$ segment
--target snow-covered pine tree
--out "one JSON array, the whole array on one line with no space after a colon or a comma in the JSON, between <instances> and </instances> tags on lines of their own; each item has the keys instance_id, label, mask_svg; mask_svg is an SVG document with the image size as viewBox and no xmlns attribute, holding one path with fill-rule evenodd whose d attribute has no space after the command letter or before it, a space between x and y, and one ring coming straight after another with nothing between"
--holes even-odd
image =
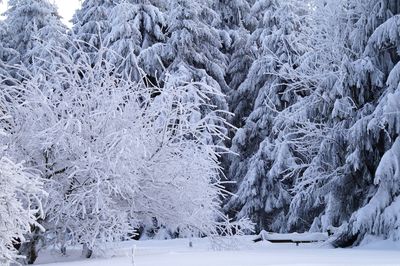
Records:
<instances>
[{"instance_id":1,"label":"snow-covered pine tree","mask_svg":"<svg viewBox=\"0 0 400 266\"><path fill-rule=\"evenodd\" d=\"M163 80L167 80L166 73L172 77L176 74L183 82L198 81L203 81L213 86L219 87L221 92L225 92L229 89L225 82L224 77L227 60L226 56L220 51L221 45L220 36L214 25L219 18L217 13L211 9L212 5L212 0L203 1L173 0L169 2L165 16L166 17L167 31L168 38L165 44L156 45L144 52L142 56L147 57L151 55L155 60L154 64L156 70L161 75ZM225 99L218 97L214 97L213 103L221 109L227 110Z\"/></svg>"},{"instance_id":2,"label":"snow-covered pine tree","mask_svg":"<svg viewBox=\"0 0 400 266\"><path fill-rule=\"evenodd\" d=\"M245 77L246 79L242 82L236 81L233 85L234 87L241 86L237 88L232 88L231 104L233 113L235 114L236 126L242 127L244 122L242 118L247 118L254 107L254 103L257 97L260 88L270 76L270 70L269 63L275 60L274 56L275 50L280 49L275 45L280 41L278 37L274 39L274 34L281 34L290 36L291 32L285 33L283 29L279 32L276 25L283 22L284 17L279 18L278 16L284 16L284 14L277 14L279 2L275 1L268 1L260 0L255 2L251 9L251 15L258 19L258 25L247 41L246 39L245 49L240 50L245 53L251 58L247 61L254 61L249 72ZM285 54L282 46L280 53ZM233 65L230 70L233 72ZM271 55L269 58L267 55ZM251 57L255 57L253 60Z\"/></svg>"},{"instance_id":3,"label":"snow-covered pine tree","mask_svg":"<svg viewBox=\"0 0 400 266\"><path fill-rule=\"evenodd\" d=\"M374 234L386 237L392 236L396 239L396 218L391 213L396 208L395 187L387 188L396 178L396 174L392 174L397 156L391 156L396 149L398 109L393 103L397 99L396 92L399 81L396 67L398 63L399 38L396 16L399 12L399 4L388 1L372 1L363 2L345 1L328 1L316 6L312 22L316 24L308 38L315 43L310 45L311 53L301 57L301 65L296 71L303 74L302 81L313 91L301 103L306 109L307 123L312 127L302 127L303 135L311 134L313 126L318 126L321 144L311 157L305 171L296 181L294 195L289 214L289 229L306 230L325 230L332 226L342 226L341 232L335 244L342 246L350 245L360 240L367 234ZM295 109L293 114L298 113Z\"/></svg>"},{"instance_id":4,"label":"snow-covered pine tree","mask_svg":"<svg viewBox=\"0 0 400 266\"><path fill-rule=\"evenodd\" d=\"M28 70L35 72L36 67L41 68L42 65L49 65L54 59L49 56L55 54L48 52L56 47L64 47L66 42L66 28L62 23L58 14L56 7L47 0L10 0L8 3L9 8L6 13L6 18L5 22L7 27L7 34L6 41L8 46L19 53L21 62Z\"/></svg>"},{"instance_id":5,"label":"snow-covered pine tree","mask_svg":"<svg viewBox=\"0 0 400 266\"><path fill-rule=\"evenodd\" d=\"M341 1L318 1L313 8L307 29L304 33L307 50L299 59L299 66L284 75L293 78L292 85L300 88L308 94L297 102L282 119L287 120L287 117L295 121L293 131L297 133L297 150L303 152L303 171L294 182L293 197L290 208L288 220L288 230L302 231L311 229L317 231L326 230L331 226L338 226L348 219L351 212L352 202L356 201L349 186L343 187L343 179L345 170L343 166L347 145L347 133L350 121L354 115L353 100L343 91L344 75L350 59L356 58L356 53L350 49L352 41L350 36L355 25L354 20L360 16L358 2L345 0Z\"/></svg>"},{"instance_id":6,"label":"snow-covered pine tree","mask_svg":"<svg viewBox=\"0 0 400 266\"><path fill-rule=\"evenodd\" d=\"M232 151L238 154L238 156L232 156L229 174L230 179L238 181L237 195L231 199L225 208L235 211L237 217L250 216L257 224L259 228L277 231L286 230L283 223L290 201L289 188L293 177L285 174L286 168L293 167L298 162L290 148L290 144L282 142L280 135L285 131L275 124L275 119L278 113L289 107L296 102L298 96L294 90L288 88L278 74L283 68L295 66L298 55L302 52L298 41L302 10L299 2L274 0L276 1L256 1L253 7L255 14L263 14L263 19L261 19L257 28L251 36L252 44L257 52L257 58L252 65L246 79L239 88L235 101L235 113L242 119L246 119L243 127L239 129L233 140Z\"/></svg>"},{"instance_id":7,"label":"snow-covered pine tree","mask_svg":"<svg viewBox=\"0 0 400 266\"><path fill-rule=\"evenodd\" d=\"M81 41L72 45L80 47L70 47L71 51L77 50L76 54L80 56L80 50L84 49L94 64L97 59L94 57L101 54L104 55L104 53L98 53L98 49L101 47L105 47L105 40L111 29L111 21L109 14L119 1L117 0L85 0L82 4L81 8L75 12L72 20L73 26L72 31L73 39Z\"/></svg>"},{"instance_id":8,"label":"snow-covered pine tree","mask_svg":"<svg viewBox=\"0 0 400 266\"><path fill-rule=\"evenodd\" d=\"M142 68L149 71L147 79L157 76L157 73L152 73L151 62L147 62L146 58L140 56L142 50L146 49L157 43L162 43L165 39L165 28L164 15L157 6L153 5L149 0L126 0L119 3L111 10L109 19L110 19L111 30L106 37L106 41L105 45L110 48L110 52L107 56L108 61L116 66L117 72L121 74L124 78L128 78L134 80L139 80L143 74L139 69L138 57L140 57L140 63ZM151 61L155 61L153 57Z\"/></svg>"},{"instance_id":9,"label":"snow-covered pine tree","mask_svg":"<svg viewBox=\"0 0 400 266\"><path fill-rule=\"evenodd\" d=\"M226 96L226 100L229 108L231 106L230 99L233 92L245 78L253 60L254 59L245 45L250 35L249 29L253 27L255 23L250 14L250 4L248 0L235 0L231 1L221 0L214 0L212 3L214 10L218 13L219 17L218 23L214 25L220 35L221 45L220 50L226 57L226 68L224 76L228 88L225 92ZM235 133L235 129L232 127L228 134L228 138L224 143L229 148L231 139ZM221 158L221 159L225 173L229 166L228 154ZM234 117L230 116L230 123L234 122Z\"/></svg>"},{"instance_id":10,"label":"snow-covered pine tree","mask_svg":"<svg viewBox=\"0 0 400 266\"><path fill-rule=\"evenodd\" d=\"M242 0L227 1L225 0L217 0L215 9L219 12L221 18L219 27L223 46L222 52L228 56L228 61L225 79L229 87L229 91L226 93L231 112L236 103L232 102L231 100L234 96L240 84L244 81L251 66L254 60L254 51L252 51L251 41L249 44L250 33L253 31L257 21L254 17L254 13L251 12L251 6L254 1ZM234 126L242 126L237 124L234 116L233 120Z\"/></svg>"},{"instance_id":11,"label":"snow-covered pine tree","mask_svg":"<svg viewBox=\"0 0 400 266\"><path fill-rule=\"evenodd\" d=\"M0 77L4 77L12 75L15 71L16 70L11 67L19 63L19 56L18 52L13 49L8 47L8 45L5 40L6 40L7 36L7 25L3 22L5 21L0 21Z\"/></svg>"},{"instance_id":12,"label":"snow-covered pine tree","mask_svg":"<svg viewBox=\"0 0 400 266\"><path fill-rule=\"evenodd\" d=\"M399 30L400 20L400 3L393 1L382 0L378 1L368 1L366 12L362 17L366 23L360 25L356 32L360 36L365 33L366 42L359 41L355 44L365 44L362 57L352 64L351 75L348 79L348 89L357 108L357 114L348 135L349 151L346 157L346 167L350 170L345 180L355 180L352 184L354 193L359 200L348 226L343 226L343 233L338 239L337 244L342 246L357 243L367 234L377 235L386 238L399 239L399 233L398 229L399 221L397 217L399 189L397 185L398 181L399 143L399 110L398 106L399 90L400 34Z\"/></svg>"},{"instance_id":13,"label":"snow-covered pine tree","mask_svg":"<svg viewBox=\"0 0 400 266\"><path fill-rule=\"evenodd\" d=\"M230 1L226 0L215 0L214 6L221 18L220 24L222 29L236 29L240 27L243 27L250 30L255 26L256 21L251 15L250 10L251 6L254 2L254 0L234 0Z\"/></svg>"},{"instance_id":14,"label":"snow-covered pine tree","mask_svg":"<svg viewBox=\"0 0 400 266\"><path fill-rule=\"evenodd\" d=\"M213 25L218 22L219 17L217 13L212 10L212 1L205 1L173 0L168 3L167 10L165 14L167 27L167 39L165 43L158 43L142 51L141 57L146 59L151 69L149 70L144 66L145 73L161 73L157 78L161 86L169 87L172 86L181 86L193 82L200 82L201 86L206 85L203 89L207 90L207 86L213 87L217 93L208 96L210 104L225 112L228 110L227 102L223 93L229 89L224 79L227 57L220 51L221 45L220 35L217 30ZM203 106L202 111L203 115L213 112L211 106ZM215 121L222 128L226 128L226 125L220 121ZM221 140L213 139L220 142Z\"/></svg>"},{"instance_id":15,"label":"snow-covered pine tree","mask_svg":"<svg viewBox=\"0 0 400 266\"><path fill-rule=\"evenodd\" d=\"M235 111L237 103L234 101L237 99L236 94L239 87L245 80L248 74L249 70L255 59L255 53L252 49L250 38L251 34L246 28L240 27L240 28L229 31L230 40L230 44L226 49L229 56L229 62L226 73L225 77L226 81L229 86L230 90L227 94L231 112ZM234 125L239 127L243 125L239 120L239 116L233 118L234 122L235 120Z\"/></svg>"}]
</instances>

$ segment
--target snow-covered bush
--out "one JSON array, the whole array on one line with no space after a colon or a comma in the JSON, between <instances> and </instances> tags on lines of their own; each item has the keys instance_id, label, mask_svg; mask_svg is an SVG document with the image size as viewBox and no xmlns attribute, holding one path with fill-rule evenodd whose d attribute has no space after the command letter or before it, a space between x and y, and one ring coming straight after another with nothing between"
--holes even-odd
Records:
<instances>
[{"instance_id":1,"label":"snow-covered bush","mask_svg":"<svg viewBox=\"0 0 400 266\"><path fill-rule=\"evenodd\" d=\"M6 157L2 156L0 159L0 265L8 265L16 260L19 256L17 251L13 246L24 241L26 233L30 231L32 225L37 225L36 220L41 214L40 203L37 198L42 192L42 184L38 176L27 171L22 164L16 164Z\"/></svg>"},{"instance_id":2,"label":"snow-covered bush","mask_svg":"<svg viewBox=\"0 0 400 266\"><path fill-rule=\"evenodd\" d=\"M20 96L9 100L4 110L13 116L10 120L12 154L17 158L26 160L27 164L41 172L49 197L42 203L46 217L42 224L47 230L46 239L55 244L84 244L91 250L101 243L123 239L135 232L135 228L158 225L182 236L193 235L215 235L239 224L231 224L228 218L219 211L220 197L224 195L220 179L219 152L224 151L213 144L211 140L225 138L220 126L225 123L220 111L208 102L210 96L217 95L222 97L217 90L200 82L184 83L171 81L162 88L149 90L144 83L136 83L122 78L115 72L115 68L105 60L97 61L94 66L90 56L83 54L79 56L66 54L61 60L55 61L57 73L42 71L25 82L0 88L9 95L21 92ZM102 48L99 53L108 51ZM209 110L206 114L203 109Z\"/></svg>"}]
</instances>

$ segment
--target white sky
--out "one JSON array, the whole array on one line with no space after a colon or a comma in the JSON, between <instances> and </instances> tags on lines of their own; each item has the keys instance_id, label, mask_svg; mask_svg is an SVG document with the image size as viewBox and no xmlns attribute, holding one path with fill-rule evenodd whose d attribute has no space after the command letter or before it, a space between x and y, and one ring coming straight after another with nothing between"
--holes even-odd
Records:
<instances>
[{"instance_id":1,"label":"white sky","mask_svg":"<svg viewBox=\"0 0 400 266\"><path fill-rule=\"evenodd\" d=\"M70 26L70 22L69 21L72 17L76 9L79 8L81 0L50 0L50 2L54 2L57 5L59 14L63 17L63 21L66 25ZM0 12L2 13L6 10L7 6L7 0L3 0L3 2L0 6Z\"/></svg>"}]
</instances>

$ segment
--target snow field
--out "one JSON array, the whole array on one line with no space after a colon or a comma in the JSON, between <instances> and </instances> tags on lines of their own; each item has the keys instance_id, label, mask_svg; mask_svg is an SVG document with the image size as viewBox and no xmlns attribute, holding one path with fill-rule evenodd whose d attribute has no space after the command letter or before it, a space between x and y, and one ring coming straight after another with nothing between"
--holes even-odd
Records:
<instances>
[{"instance_id":1,"label":"snow field","mask_svg":"<svg viewBox=\"0 0 400 266\"><path fill-rule=\"evenodd\" d=\"M210 241L206 239L193 239L193 248L189 247L187 239L162 241L156 240L127 242L116 245L113 249L107 248L103 255L94 259L82 260L79 256L79 250L74 250L66 257L60 257L53 252L43 252L37 263L44 266L156 266L280 266L343 266L348 265L365 266L400 266L400 251L393 242L376 242L372 245L367 245L361 248L347 249L335 249L319 244L305 244L298 247L294 244L271 244L266 242L252 243L250 238L246 237L241 240L238 250L220 251L212 251ZM132 260L132 250L136 247L135 255ZM105 254L111 258L104 258ZM58 261L58 263L49 263L53 261Z\"/></svg>"}]
</instances>

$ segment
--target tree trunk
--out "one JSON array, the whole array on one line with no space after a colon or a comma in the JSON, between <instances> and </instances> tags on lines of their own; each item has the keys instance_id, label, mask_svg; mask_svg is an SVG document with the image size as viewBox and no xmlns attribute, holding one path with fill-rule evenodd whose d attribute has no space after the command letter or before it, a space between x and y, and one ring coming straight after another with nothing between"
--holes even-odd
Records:
<instances>
[{"instance_id":1,"label":"tree trunk","mask_svg":"<svg viewBox=\"0 0 400 266\"><path fill-rule=\"evenodd\" d=\"M66 256L67 252L67 249L65 245L62 245L60 249L61 254L64 256Z\"/></svg>"},{"instance_id":2,"label":"tree trunk","mask_svg":"<svg viewBox=\"0 0 400 266\"><path fill-rule=\"evenodd\" d=\"M86 244L83 244L82 255L85 258L90 258L92 256L93 252L93 250L89 248L90 247Z\"/></svg>"},{"instance_id":3,"label":"tree trunk","mask_svg":"<svg viewBox=\"0 0 400 266\"><path fill-rule=\"evenodd\" d=\"M34 264L38 256L39 248L38 249L40 237L38 231L37 233L36 228L34 232L32 232L32 237L27 242L23 243L22 244L20 250L19 250L21 255L25 256L25 258L23 261L24 264Z\"/></svg>"}]
</instances>

